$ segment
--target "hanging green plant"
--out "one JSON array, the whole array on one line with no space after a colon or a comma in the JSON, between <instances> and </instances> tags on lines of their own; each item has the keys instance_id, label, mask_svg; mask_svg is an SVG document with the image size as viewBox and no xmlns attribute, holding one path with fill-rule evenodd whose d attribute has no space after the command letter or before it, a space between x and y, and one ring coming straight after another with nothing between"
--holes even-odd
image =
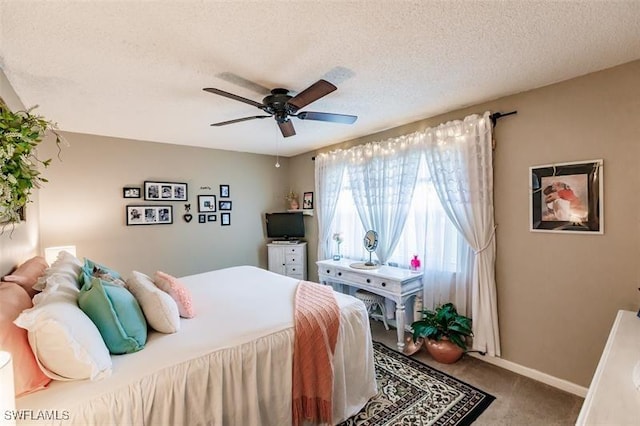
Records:
<instances>
[{"instance_id":1,"label":"hanging green plant","mask_svg":"<svg viewBox=\"0 0 640 426\"><path fill-rule=\"evenodd\" d=\"M24 111L12 112L0 99L0 221L14 224L20 221L19 211L29 202L33 188L38 188L47 180L40 175L39 166L47 167L51 162L51 158L43 161L37 157L36 148L43 139L47 131L51 131L56 137L56 144L60 147L61 137L57 130L56 124L32 112L37 106Z\"/></svg>"}]
</instances>

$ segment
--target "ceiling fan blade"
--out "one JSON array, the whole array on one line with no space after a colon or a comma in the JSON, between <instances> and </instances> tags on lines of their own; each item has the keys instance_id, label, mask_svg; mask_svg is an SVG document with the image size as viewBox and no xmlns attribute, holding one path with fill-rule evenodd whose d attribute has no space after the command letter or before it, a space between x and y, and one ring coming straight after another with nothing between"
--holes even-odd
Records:
<instances>
[{"instance_id":1,"label":"ceiling fan blade","mask_svg":"<svg viewBox=\"0 0 640 426\"><path fill-rule=\"evenodd\" d=\"M346 124L353 124L357 120L357 116L341 114L318 112L307 111L297 114L297 118L304 120L311 120L331 122Z\"/></svg>"},{"instance_id":2,"label":"ceiling fan blade","mask_svg":"<svg viewBox=\"0 0 640 426\"><path fill-rule=\"evenodd\" d=\"M267 118L272 117L269 115L265 115L263 116L255 116L247 117L216 123L211 124L211 126L217 126L215 127L227 125L250 120L257 119Z\"/></svg>"},{"instance_id":3,"label":"ceiling fan blade","mask_svg":"<svg viewBox=\"0 0 640 426\"><path fill-rule=\"evenodd\" d=\"M293 106L295 110L300 109L309 104L338 89L337 87L328 81L321 79L298 94L287 102L287 104Z\"/></svg>"},{"instance_id":4,"label":"ceiling fan blade","mask_svg":"<svg viewBox=\"0 0 640 426\"><path fill-rule=\"evenodd\" d=\"M289 120L282 122L278 122L278 125L283 135L283 137L288 137L292 136L296 134L294 127L291 121Z\"/></svg>"},{"instance_id":5,"label":"ceiling fan blade","mask_svg":"<svg viewBox=\"0 0 640 426\"><path fill-rule=\"evenodd\" d=\"M214 76L228 82L247 89L251 90L264 96L270 93L270 90L263 86L255 82L249 80L243 77L231 72L222 72Z\"/></svg>"},{"instance_id":6,"label":"ceiling fan blade","mask_svg":"<svg viewBox=\"0 0 640 426\"><path fill-rule=\"evenodd\" d=\"M243 97L218 89L212 88L204 88L203 90L208 92L222 96L248 104L256 107L261 109L265 108L265 105Z\"/></svg>"}]
</instances>

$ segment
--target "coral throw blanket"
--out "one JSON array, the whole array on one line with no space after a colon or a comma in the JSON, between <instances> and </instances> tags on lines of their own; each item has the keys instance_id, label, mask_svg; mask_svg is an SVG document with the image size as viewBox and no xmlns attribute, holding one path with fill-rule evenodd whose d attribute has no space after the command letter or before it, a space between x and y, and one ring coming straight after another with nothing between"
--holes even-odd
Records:
<instances>
[{"instance_id":1,"label":"coral throw blanket","mask_svg":"<svg viewBox=\"0 0 640 426\"><path fill-rule=\"evenodd\" d=\"M300 280L295 295L294 322L295 328L292 381L292 422L294 426L300 425L305 421L309 421L314 424L323 423L331 424L332 414L333 367L332 361L338 335L339 323L339 309L331 286L327 286Z\"/></svg>"}]
</instances>

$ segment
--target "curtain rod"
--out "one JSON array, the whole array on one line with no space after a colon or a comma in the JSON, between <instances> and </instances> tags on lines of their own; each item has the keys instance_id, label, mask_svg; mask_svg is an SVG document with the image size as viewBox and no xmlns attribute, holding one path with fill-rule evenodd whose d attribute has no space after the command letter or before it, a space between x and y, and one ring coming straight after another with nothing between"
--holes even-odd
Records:
<instances>
[{"instance_id":1,"label":"curtain rod","mask_svg":"<svg viewBox=\"0 0 640 426\"><path fill-rule=\"evenodd\" d=\"M490 117L493 127L495 127L499 119L504 117L517 114L518 110L516 110L509 112L505 113L497 112L490 115ZM315 161L315 156L311 157L312 161Z\"/></svg>"},{"instance_id":2,"label":"curtain rod","mask_svg":"<svg viewBox=\"0 0 640 426\"><path fill-rule=\"evenodd\" d=\"M507 116L517 114L517 110L516 110L509 112L505 113L497 112L490 115L490 117L493 127L495 127L499 119Z\"/></svg>"}]
</instances>

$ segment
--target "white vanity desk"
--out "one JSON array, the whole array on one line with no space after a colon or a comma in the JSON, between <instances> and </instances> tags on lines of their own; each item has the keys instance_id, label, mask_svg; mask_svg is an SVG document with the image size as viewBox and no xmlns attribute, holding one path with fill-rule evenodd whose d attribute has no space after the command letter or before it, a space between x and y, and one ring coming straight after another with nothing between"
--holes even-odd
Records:
<instances>
[{"instance_id":1,"label":"white vanity desk","mask_svg":"<svg viewBox=\"0 0 640 426\"><path fill-rule=\"evenodd\" d=\"M394 301L396 305L397 346L401 352L404 347L405 315L405 305L410 297L423 292L422 273L414 273L409 270L383 265L376 269L357 269L349 266L357 261L350 259L342 259L338 261L326 260L317 262L320 283L333 286L335 290L340 290L335 284L353 287L369 291Z\"/></svg>"}]
</instances>

